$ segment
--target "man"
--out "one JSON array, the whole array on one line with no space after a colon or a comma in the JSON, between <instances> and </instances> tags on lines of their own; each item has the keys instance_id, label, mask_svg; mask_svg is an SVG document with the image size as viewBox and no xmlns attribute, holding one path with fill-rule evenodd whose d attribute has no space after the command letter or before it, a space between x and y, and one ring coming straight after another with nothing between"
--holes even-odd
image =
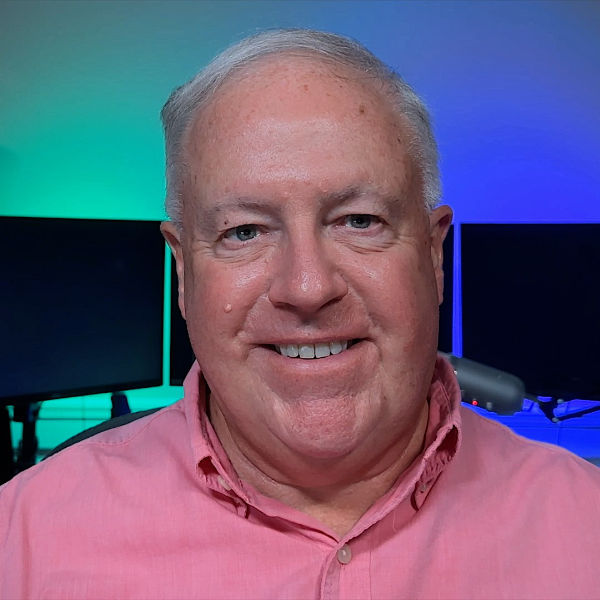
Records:
<instances>
[{"instance_id":1,"label":"man","mask_svg":"<svg viewBox=\"0 0 600 600\"><path fill-rule=\"evenodd\" d=\"M438 205L436 152L425 108L409 87L363 48L345 38L312 31L276 31L257 35L224 52L190 83L175 91L163 111L167 143L168 209L171 219L161 228L176 257L181 311L185 317L197 362L186 379L184 400L153 415L74 445L8 483L2 490L0 596L4 597L120 598L600 598L600 580L593 561L600 533L600 471L566 452L519 438L504 428L460 408L460 392L449 364L436 357L438 304L442 301L442 243L451 220L450 208Z\"/></svg>"}]
</instances>

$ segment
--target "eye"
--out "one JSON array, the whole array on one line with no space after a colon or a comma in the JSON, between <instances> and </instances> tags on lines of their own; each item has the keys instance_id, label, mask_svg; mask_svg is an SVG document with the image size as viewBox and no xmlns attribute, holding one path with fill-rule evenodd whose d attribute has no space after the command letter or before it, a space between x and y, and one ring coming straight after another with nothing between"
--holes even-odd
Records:
<instances>
[{"instance_id":1,"label":"eye","mask_svg":"<svg viewBox=\"0 0 600 600\"><path fill-rule=\"evenodd\" d=\"M225 237L230 239L233 238L239 241L245 242L251 240L259 235L259 231L258 226L250 224L245 224L236 227L229 230L225 233Z\"/></svg>"},{"instance_id":2,"label":"eye","mask_svg":"<svg viewBox=\"0 0 600 600\"><path fill-rule=\"evenodd\" d=\"M372 215L366 214L352 214L345 217L345 222L346 226L353 228L360 229L366 229L375 222L377 222L377 218Z\"/></svg>"}]
</instances>

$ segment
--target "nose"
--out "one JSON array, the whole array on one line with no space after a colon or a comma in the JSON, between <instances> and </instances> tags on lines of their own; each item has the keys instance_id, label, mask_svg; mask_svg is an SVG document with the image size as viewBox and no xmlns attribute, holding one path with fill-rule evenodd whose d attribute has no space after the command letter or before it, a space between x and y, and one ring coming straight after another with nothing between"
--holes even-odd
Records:
<instances>
[{"instance_id":1,"label":"nose","mask_svg":"<svg viewBox=\"0 0 600 600\"><path fill-rule=\"evenodd\" d=\"M340 271L340 266L328 250L327 245L316 237L305 235L299 240L293 241L289 240L276 259L277 265L271 281L268 296L271 303L277 307L290 309L304 315L314 314L323 307L340 299L348 293L348 286Z\"/></svg>"}]
</instances>

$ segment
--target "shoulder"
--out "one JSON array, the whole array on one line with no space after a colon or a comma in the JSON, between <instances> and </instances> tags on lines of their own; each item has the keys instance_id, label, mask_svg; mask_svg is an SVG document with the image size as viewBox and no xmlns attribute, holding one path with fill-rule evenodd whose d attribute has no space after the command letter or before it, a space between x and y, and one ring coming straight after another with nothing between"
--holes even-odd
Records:
<instances>
[{"instance_id":1,"label":"shoulder","mask_svg":"<svg viewBox=\"0 0 600 600\"><path fill-rule=\"evenodd\" d=\"M564 496L569 489L578 494L589 492L588 496L592 502L600 507L597 500L600 489L600 469L594 465L563 448L550 444L531 440L520 436L504 425L475 413L467 408L461 406L462 433L461 448L457 457L462 467L484 479L494 478L498 487L505 485L507 490L518 485L523 491L541 489L547 494L556 492Z\"/></svg>"},{"instance_id":2,"label":"shoulder","mask_svg":"<svg viewBox=\"0 0 600 600\"><path fill-rule=\"evenodd\" d=\"M70 496L84 479L86 484L101 487L109 480L119 476L123 477L147 464L153 464L157 470L166 459L165 446L170 447L167 459L171 460L186 452L184 442L187 438L187 426L182 406L179 402L156 412L121 426L103 431L67 447L20 474L0 487L0 512L6 513L5 506L16 501L42 503L50 497L56 498Z\"/></svg>"},{"instance_id":3,"label":"shoulder","mask_svg":"<svg viewBox=\"0 0 600 600\"><path fill-rule=\"evenodd\" d=\"M0 564L6 555L2 549L11 549L9 553L27 549L29 539L46 540L45 545L49 547L60 542L55 533L61 530L61 540L74 539L84 531L105 531L111 522L120 522L132 507L138 507L145 502L153 505L164 501L174 488L180 491L185 488L188 474L194 467L188 432L188 427L182 405L178 403L119 427L102 432L68 447L15 477L0 488Z\"/></svg>"},{"instance_id":4,"label":"shoulder","mask_svg":"<svg viewBox=\"0 0 600 600\"><path fill-rule=\"evenodd\" d=\"M111 455L113 450L122 453L138 453L144 446L159 447L167 443L179 434L186 432L186 419L181 401L129 422L99 432L67 447L38 464L34 469L43 469L60 462L78 461L89 455Z\"/></svg>"},{"instance_id":5,"label":"shoulder","mask_svg":"<svg viewBox=\"0 0 600 600\"><path fill-rule=\"evenodd\" d=\"M78 573L79 583L85 585L101 576L99 567L109 554L114 565L118 565L120 554L116 549L136 547L134 554L140 555L148 548L159 547L185 532L189 514L212 515L211 498L196 475L197 469L190 437L190 427L181 402L117 428L105 431L66 448L17 476L0 488L0 595L14 597L47 596L47 583L53 581L64 591L50 595L58 597L70 596L64 590L71 580L60 578L60 573ZM83 593L78 593L69 597L82 597Z\"/></svg>"}]
</instances>

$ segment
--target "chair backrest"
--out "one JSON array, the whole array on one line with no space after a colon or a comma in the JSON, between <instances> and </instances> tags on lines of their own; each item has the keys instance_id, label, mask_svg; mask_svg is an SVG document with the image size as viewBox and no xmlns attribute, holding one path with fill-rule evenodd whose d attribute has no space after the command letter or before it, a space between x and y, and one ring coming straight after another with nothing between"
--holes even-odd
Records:
<instances>
[{"instance_id":1,"label":"chair backrest","mask_svg":"<svg viewBox=\"0 0 600 600\"><path fill-rule=\"evenodd\" d=\"M151 414L161 409L159 408L155 408L142 411L134 412L116 417L103 422L93 427L87 429L73 436L51 450L44 456L43 460L72 445L97 434L110 429L121 426L138 419Z\"/></svg>"}]
</instances>

